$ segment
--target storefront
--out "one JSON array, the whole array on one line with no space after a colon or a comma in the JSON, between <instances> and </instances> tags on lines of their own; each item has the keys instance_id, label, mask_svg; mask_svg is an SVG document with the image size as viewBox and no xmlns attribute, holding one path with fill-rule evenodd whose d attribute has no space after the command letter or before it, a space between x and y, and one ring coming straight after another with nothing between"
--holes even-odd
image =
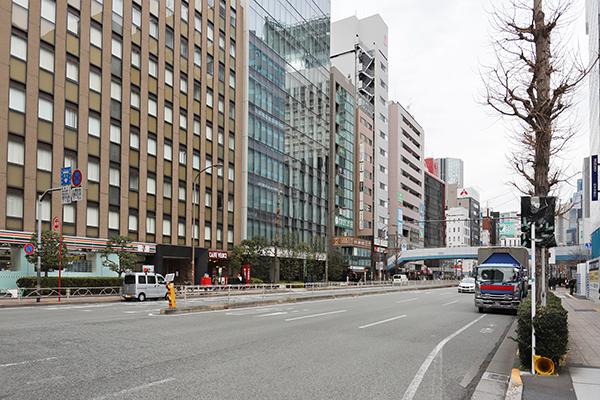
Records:
<instances>
[{"instance_id":1,"label":"storefront","mask_svg":"<svg viewBox=\"0 0 600 400\"><path fill-rule=\"evenodd\" d=\"M62 277L72 277L81 276L90 277L119 276L104 265L101 256L101 252L106 246L106 240L63 236L63 242L68 250L68 265L60 271ZM16 282L20 277L37 276L37 266L27 261L24 248L31 240L31 233L8 231L0 231L0 288L17 288ZM136 253L136 268L149 263L156 253L156 245L147 243L132 242L126 250ZM52 269L48 271L48 276L59 276L59 269ZM116 259L116 255L111 256Z\"/></svg>"}]
</instances>

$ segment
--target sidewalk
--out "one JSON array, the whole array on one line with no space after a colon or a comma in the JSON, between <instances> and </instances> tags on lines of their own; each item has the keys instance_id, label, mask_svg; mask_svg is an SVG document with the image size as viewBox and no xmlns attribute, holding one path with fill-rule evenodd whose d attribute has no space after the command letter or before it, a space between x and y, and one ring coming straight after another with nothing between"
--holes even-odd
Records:
<instances>
[{"instance_id":1,"label":"sidewalk","mask_svg":"<svg viewBox=\"0 0 600 400\"><path fill-rule=\"evenodd\" d=\"M516 337L516 319L487 368L472 397L473 400L596 400L600 398L600 300L597 293L590 294L594 298L586 299L569 295L567 289L560 287L553 293L561 298L563 306L568 312L569 330L570 335L569 348L566 358L566 365L561 370L559 375L533 375L529 372L519 372L520 362L517 355L517 343L508 337Z\"/></svg>"}]
</instances>

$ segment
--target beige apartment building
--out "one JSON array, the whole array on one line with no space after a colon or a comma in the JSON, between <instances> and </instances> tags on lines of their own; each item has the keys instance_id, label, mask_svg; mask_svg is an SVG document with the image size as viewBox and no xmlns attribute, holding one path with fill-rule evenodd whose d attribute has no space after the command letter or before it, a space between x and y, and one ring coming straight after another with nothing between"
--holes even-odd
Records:
<instances>
[{"instance_id":1,"label":"beige apartment building","mask_svg":"<svg viewBox=\"0 0 600 400\"><path fill-rule=\"evenodd\" d=\"M47 189L64 187L61 172L66 167L82 172L81 200L68 202L63 189L45 195L41 204L42 229L50 229L52 220L59 218L72 261L71 271L103 277L111 273L103 267L98 252L112 235L132 236L139 267L152 264L159 273L175 272L177 281L198 282L205 272L227 274L228 250L241 241L241 161L242 101L243 11L238 0L3 0L0 4L0 207L7 212L0 219L0 288L21 276L32 275L32 266L25 260L22 247L37 228L37 201ZM192 245L195 245L195 263L192 269Z\"/></svg>"}]
</instances>

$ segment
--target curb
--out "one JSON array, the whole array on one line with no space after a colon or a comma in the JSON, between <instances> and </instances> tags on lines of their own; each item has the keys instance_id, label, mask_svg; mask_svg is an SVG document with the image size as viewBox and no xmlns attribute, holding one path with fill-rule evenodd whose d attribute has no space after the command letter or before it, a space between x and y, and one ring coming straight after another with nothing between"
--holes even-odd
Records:
<instances>
[{"instance_id":1,"label":"curb","mask_svg":"<svg viewBox=\"0 0 600 400\"><path fill-rule=\"evenodd\" d=\"M523 385L522 380L520 374L520 370L517 368L513 368L509 382L509 385L507 390L505 400L521 400L523 392Z\"/></svg>"}]
</instances>

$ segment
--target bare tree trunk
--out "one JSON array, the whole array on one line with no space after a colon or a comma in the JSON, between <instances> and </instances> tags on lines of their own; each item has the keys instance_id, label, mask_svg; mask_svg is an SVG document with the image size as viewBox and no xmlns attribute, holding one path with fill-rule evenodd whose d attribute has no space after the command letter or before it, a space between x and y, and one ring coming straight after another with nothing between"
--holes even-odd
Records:
<instances>
[{"instance_id":1,"label":"bare tree trunk","mask_svg":"<svg viewBox=\"0 0 600 400\"><path fill-rule=\"evenodd\" d=\"M536 58L534 74L535 78L531 81L537 92L536 101L538 102L537 113L531 115L536 138L534 170L534 195L539 196L547 196L549 191L549 176L550 150L552 135L550 88L551 69L550 64L550 37L544 18L545 17L542 7L542 0L534 0L534 23ZM539 301L547 296L546 276L542 276L542 256L543 252L541 248L536 248L536 259L535 273L536 281L536 297ZM531 86L528 90L535 90Z\"/></svg>"}]
</instances>

